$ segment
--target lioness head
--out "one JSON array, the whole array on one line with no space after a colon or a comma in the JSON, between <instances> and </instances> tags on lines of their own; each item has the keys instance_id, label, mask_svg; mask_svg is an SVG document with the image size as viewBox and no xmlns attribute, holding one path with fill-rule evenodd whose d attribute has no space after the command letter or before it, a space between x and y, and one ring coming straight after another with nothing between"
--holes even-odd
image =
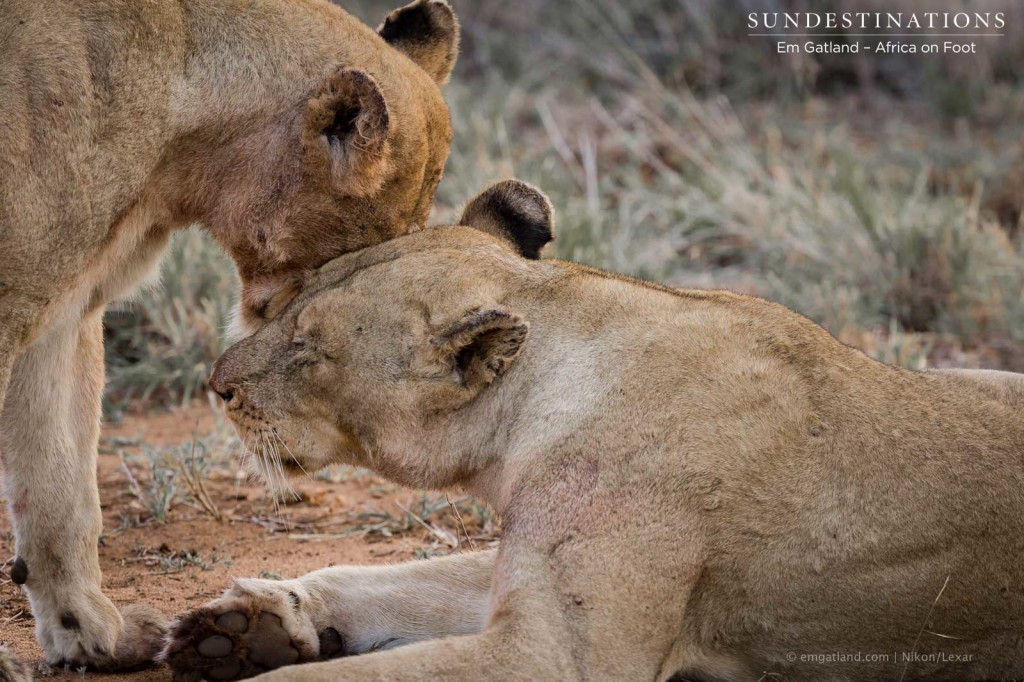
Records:
<instances>
[{"instance_id":1,"label":"lioness head","mask_svg":"<svg viewBox=\"0 0 1024 682\"><path fill-rule=\"evenodd\" d=\"M510 369L529 334L528 322L502 304L501 270L524 268L524 256L535 257L552 235L552 211L546 198L536 189L515 180L493 186L467 205L460 223L474 226L430 229L336 259L324 267L280 316L252 336L230 348L217 362L209 384L225 399L228 414L251 449L258 470L274 485L289 471L314 471L337 462L365 466L408 485L443 487L451 484L460 472L424 462L421 470L391 452L394 444L413 448L429 422L448 419ZM484 254L467 264L465 253Z\"/></svg>"},{"instance_id":2,"label":"lioness head","mask_svg":"<svg viewBox=\"0 0 1024 682\"><path fill-rule=\"evenodd\" d=\"M390 14L376 32L327 2L252 3L239 5L224 26L202 26L200 40L220 41L196 48L195 79L177 110L210 111L182 119L197 122L167 154L168 195L178 197L186 219L203 222L235 259L243 285L241 320L245 331L252 331L281 311L310 272L333 257L401 235L425 224L448 154L451 135L449 112L438 87L448 80L458 51L459 25L446 0L418 0Z\"/></svg>"}]
</instances>

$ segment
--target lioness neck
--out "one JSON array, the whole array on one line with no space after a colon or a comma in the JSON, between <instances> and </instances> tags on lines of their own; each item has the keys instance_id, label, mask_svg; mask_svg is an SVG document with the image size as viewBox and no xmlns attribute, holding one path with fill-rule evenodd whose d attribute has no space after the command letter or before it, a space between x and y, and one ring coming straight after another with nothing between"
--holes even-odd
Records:
<instances>
[{"instance_id":1,"label":"lioness neck","mask_svg":"<svg viewBox=\"0 0 1024 682\"><path fill-rule=\"evenodd\" d=\"M235 147L273 150L284 142L318 84L340 66L356 64L369 69L382 66L380 39L372 30L336 6L317 0L269 0L257 3L240 0L186 0L177 4L182 26L181 41L172 51L180 69L171 83L167 117L169 136L158 171L159 182L188 221L201 221L216 234L224 226L210 220L210 211L220 204L224 181L238 170L232 165L241 154L223 155L214 152ZM273 120L281 120L280 129L267 126Z\"/></svg>"},{"instance_id":2,"label":"lioness neck","mask_svg":"<svg viewBox=\"0 0 1024 682\"><path fill-rule=\"evenodd\" d=\"M272 108L301 102L321 80L341 64L373 65L379 61L380 39L372 30L336 6L316 0L272 0L256 3L239 0L187 0L180 4L187 42L184 46L181 79L176 85L171 110L175 129L186 132L204 128L210 122L222 130L225 119L243 122L247 118L276 113Z\"/></svg>"},{"instance_id":3,"label":"lioness neck","mask_svg":"<svg viewBox=\"0 0 1024 682\"><path fill-rule=\"evenodd\" d=\"M672 355L675 377L657 377L657 382L683 382L688 372L685 347L705 335L698 329L715 316L709 313L720 301L733 299L732 294L708 292L680 292L568 263L545 261L530 264L528 284L513 274L504 305L522 315L530 325L530 335L513 368L461 414L455 423L459 442L470 443L489 456L466 452L476 464L464 486L502 511L526 479L559 463L584 458L595 461L618 458L617 443L664 408L664 393L655 396L645 389L652 378L644 367L658 365L657 356ZM622 414L625 408L631 419L609 422L602 414Z\"/></svg>"},{"instance_id":4,"label":"lioness neck","mask_svg":"<svg viewBox=\"0 0 1024 682\"><path fill-rule=\"evenodd\" d=\"M674 457L673 444L649 434L681 433L704 418L705 400L719 400L722 407L742 409L743 394L730 388L737 377L759 375L783 390L794 405L806 399L806 377L830 363L868 373L882 366L835 341L827 332L798 314L773 303L724 291L675 290L571 264L549 261L530 265L548 276L545 286L512 287L506 306L519 312L530 324L530 336L516 365L459 420L462 439L496 454L472 476L466 486L502 510L526 480L538 472L585 460L602 469L620 467L648 450L660 457ZM798 349L810 341L825 350L812 358L803 358ZM495 414L501 417L501 428L494 428ZM602 415L617 415L613 422Z\"/></svg>"}]
</instances>

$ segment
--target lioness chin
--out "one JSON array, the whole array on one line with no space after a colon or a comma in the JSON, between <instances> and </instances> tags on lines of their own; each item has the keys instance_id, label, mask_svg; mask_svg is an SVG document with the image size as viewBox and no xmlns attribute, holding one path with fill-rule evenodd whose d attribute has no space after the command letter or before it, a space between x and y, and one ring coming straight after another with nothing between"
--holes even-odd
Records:
<instances>
[{"instance_id":1,"label":"lioness chin","mask_svg":"<svg viewBox=\"0 0 1024 682\"><path fill-rule=\"evenodd\" d=\"M220 358L212 379L239 431L281 446L273 453L309 472L339 461L365 467L417 489L462 487L493 505L504 522L500 549L382 568L334 567L286 581L239 580L221 599L178 620L166 654L179 680L232 680L298 662L369 653L269 672L259 679L316 682L348 680L663 680L675 677L729 681L1009 680L1024 677L1024 379L1008 373L915 373L878 363L781 305L725 292L673 290L571 264L523 259L551 214L541 198L527 190L484 194L461 221L480 226L430 229L328 263L282 316Z\"/></svg>"},{"instance_id":2,"label":"lioness chin","mask_svg":"<svg viewBox=\"0 0 1024 682\"><path fill-rule=\"evenodd\" d=\"M154 271L173 231L195 223L208 230L234 259L242 284L239 326L249 332L277 314L300 288L305 275L334 256L397 236L425 223L449 150L451 127L439 86L447 80L457 53L459 25L445 0L418 0L388 15L377 33L325 0L5 0L0 6L0 331L0 457L16 539L10 579L25 588L47 663L122 669L148 664L162 643L165 623L153 610L116 608L102 591L97 546L103 524L96 484L96 456L104 375L102 315L107 302L128 295Z\"/></svg>"}]
</instances>

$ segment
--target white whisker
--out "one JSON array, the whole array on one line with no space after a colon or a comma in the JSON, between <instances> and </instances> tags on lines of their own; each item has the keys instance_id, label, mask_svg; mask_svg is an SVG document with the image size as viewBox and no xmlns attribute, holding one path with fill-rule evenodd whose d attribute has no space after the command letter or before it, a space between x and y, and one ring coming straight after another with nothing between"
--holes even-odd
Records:
<instances>
[{"instance_id":1,"label":"white whisker","mask_svg":"<svg viewBox=\"0 0 1024 682\"><path fill-rule=\"evenodd\" d=\"M288 453L290 459L311 481L313 478L301 464L285 441L279 436L276 429L271 431L272 435L281 446L283 446Z\"/></svg>"},{"instance_id":2,"label":"white whisker","mask_svg":"<svg viewBox=\"0 0 1024 682\"><path fill-rule=\"evenodd\" d=\"M290 495L293 500L298 500L300 497L291 484L288 476L284 470L277 441L277 435L272 431L267 433L268 445L273 458L273 463L277 473L282 490Z\"/></svg>"},{"instance_id":3,"label":"white whisker","mask_svg":"<svg viewBox=\"0 0 1024 682\"><path fill-rule=\"evenodd\" d=\"M275 473L270 460L270 455L268 451L267 437L265 432L261 430L259 433L260 437L260 446L261 462L264 467L267 485L273 500L276 514L280 512L280 505L281 499L279 493L279 487L275 477Z\"/></svg>"}]
</instances>

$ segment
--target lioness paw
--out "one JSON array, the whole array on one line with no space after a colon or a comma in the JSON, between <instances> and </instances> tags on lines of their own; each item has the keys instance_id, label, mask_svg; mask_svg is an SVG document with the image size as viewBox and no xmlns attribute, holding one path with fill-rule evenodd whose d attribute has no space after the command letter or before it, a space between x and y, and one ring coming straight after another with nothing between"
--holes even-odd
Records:
<instances>
[{"instance_id":1,"label":"lioness paw","mask_svg":"<svg viewBox=\"0 0 1024 682\"><path fill-rule=\"evenodd\" d=\"M39 599L33 602L37 636L44 648L46 664L53 666L87 667L94 670L108 672L137 670L152 665L163 644L167 622L164 616L150 607L142 605L128 605L119 611L99 590L86 590L61 604Z\"/></svg>"},{"instance_id":2,"label":"lioness paw","mask_svg":"<svg viewBox=\"0 0 1024 682\"><path fill-rule=\"evenodd\" d=\"M0 646L0 682L31 682L32 678L31 673L28 666L21 661L5 646Z\"/></svg>"},{"instance_id":3,"label":"lioness paw","mask_svg":"<svg viewBox=\"0 0 1024 682\"><path fill-rule=\"evenodd\" d=\"M223 682L251 677L284 666L344 656L344 644L338 631L329 627L319 633L303 607L300 588L287 581L253 580L237 580L221 599L183 615L172 625L166 648L161 657L171 667L175 681L195 682L201 679Z\"/></svg>"},{"instance_id":4,"label":"lioness paw","mask_svg":"<svg viewBox=\"0 0 1024 682\"><path fill-rule=\"evenodd\" d=\"M162 648L167 630L167 618L162 614L147 606L136 604L126 606L121 609L123 624L115 647L113 659L105 662L100 668L115 670L134 670L152 665Z\"/></svg>"}]
</instances>

